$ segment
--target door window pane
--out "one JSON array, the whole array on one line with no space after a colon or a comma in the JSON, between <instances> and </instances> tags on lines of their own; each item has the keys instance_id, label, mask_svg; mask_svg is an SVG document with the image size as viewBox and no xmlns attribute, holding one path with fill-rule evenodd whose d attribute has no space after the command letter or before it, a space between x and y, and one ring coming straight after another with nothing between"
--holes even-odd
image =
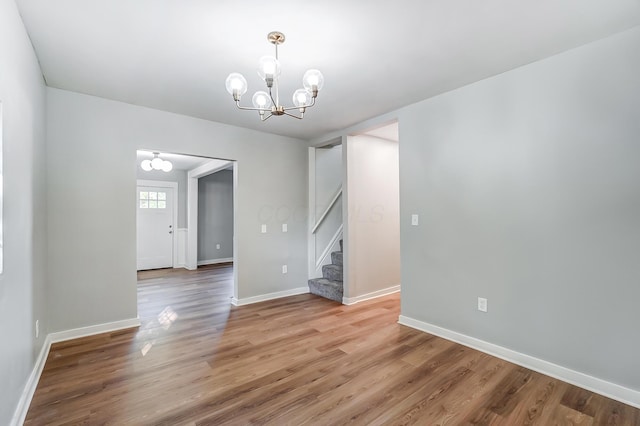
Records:
<instances>
[{"instance_id":1,"label":"door window pane","mask_svg":"<svg viewBox=\"0 0 640 426\"><path fill-rule=\"evenodd\" d=\"M163 191L139 191L139 207L146 209L157 209L155 208L163 209L167 208L167 193Z\"/></svg>"}]
</instances>

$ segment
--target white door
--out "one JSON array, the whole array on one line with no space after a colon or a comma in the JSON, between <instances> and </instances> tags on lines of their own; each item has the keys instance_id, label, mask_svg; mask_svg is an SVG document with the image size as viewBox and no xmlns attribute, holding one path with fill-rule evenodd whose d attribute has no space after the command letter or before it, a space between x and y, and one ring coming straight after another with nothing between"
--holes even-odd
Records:
<instances>
[{"instance_id":1,"label":"white door","mask_svg":"<svg viewBox=\"0 0 640 426\"><path fill-rule=\"evenodd\" d=\"M173 267L173 241L174 231L173 227L174 221L174 189L165 187L137 186L137 269L141 270Z\"/></svg>"}]
</instances>

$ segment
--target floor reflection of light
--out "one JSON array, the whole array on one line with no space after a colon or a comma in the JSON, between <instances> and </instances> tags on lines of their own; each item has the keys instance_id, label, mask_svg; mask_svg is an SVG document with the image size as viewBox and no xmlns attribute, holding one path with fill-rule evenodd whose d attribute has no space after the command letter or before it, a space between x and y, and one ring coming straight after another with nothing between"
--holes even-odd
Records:
<instances>
[{"instance_id":1,"label":"floor reflection of light","mask_svg":"<svg viewBox=\"0 0 640 426\"><path fill-rule=\"evenodd\" d=\"M163 311L158 314L158 321L163 327L166 331L170 328L172 324L178 317L177 313L168 305Z\"/></svg>"},{"instance_id":2,"label":"floor reflection of light","mask_svg":"<svg viewBox=\"0 0 640 426\"><path fill-rule=\"evenodd\" d=\"M153 346L153 342L146 342L146 343L141 350L141 351L143 358L152 347Z\"/></svg>"},{"instance_id":3,"label":"floor reflection of light","mask_svg":"<svg viewBox=\"0 0 640 426\"><path fill-rule=\"evenodd\" d=\"M146 356L156 342L162 329L167 331L178 318L178 314L169 306L167 306L152 320L144 325L137 334L136 339L141 340L142 344L140 351L143 357Z\"/></svg>"}]
</instances>

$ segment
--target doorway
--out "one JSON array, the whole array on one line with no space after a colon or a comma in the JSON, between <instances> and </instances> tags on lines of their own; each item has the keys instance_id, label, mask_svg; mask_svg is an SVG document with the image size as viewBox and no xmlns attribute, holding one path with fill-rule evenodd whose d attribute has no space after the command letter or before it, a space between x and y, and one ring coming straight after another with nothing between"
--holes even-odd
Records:
<instances>
[{"instance_id":1,"label":"doorway","mask_svg":"<svg viewBox=\"0 0 640 426\"><path fill-rule=\"evenodd\" d=\"M347 136L345 146L345 203L344 220L346 229L344 238L345 286L343 303L349 304L400 291L401 280L399 174L399 132L398 121L390 123Z\"/></svg>"},{"instance_id":2,"label":"doorway","mask_svg":"<svg viewBox=\"0 0 640 426\"><path fill-rule=\"evenodd\" d=\"M234 183L233 178L233 165L228 168L198 178L198 230L197 263L198 267L208 265L227 263L233 261L233 227L234 223L233 196Z\"/></svg>"},{"instance_id":3,"label":"doorway","mask_svg":"<svg viewBox=\"0 0 640 426\"><path fill-rule=\"evenodd\" d=\"M237 168L234 161L148 150L137 150L137 231L137 270L168 268L198 269L198 240L204 237L213 239L213 249L225 254L214 259L233 263L236 256L235 239L236 231L235 226L236 222L235 195L237 179ZM198 179L225 169L231 170L226 174L227 181L232 174L232 196L227 198L231 206L227 206L226 212L232 217L226 217L225 240L221 241L202 232L198 232ZM165 169L150 167L149 163L156 157L172 164ZM234 288L238 285L234 276ZM145 160L149 160L144 168Z\"/></svg>"}]
</instances>

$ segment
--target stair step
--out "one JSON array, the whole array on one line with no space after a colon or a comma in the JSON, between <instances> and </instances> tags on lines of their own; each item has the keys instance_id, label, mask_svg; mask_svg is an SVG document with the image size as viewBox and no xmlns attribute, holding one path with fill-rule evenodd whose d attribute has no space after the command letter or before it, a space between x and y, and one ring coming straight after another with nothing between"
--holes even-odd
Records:
<instances>
[{"instance_id":1,"label":"stair step","mask_svg":"<svg viewBox=\"0 0 640 426\"><path fill-rule=\"evenodd\" d=\"M314 279L310 279L308 282L310 293L332 300L342 303L343 293L343 283L338 281L334 281L323 278L316 278Z\"/></svg>"},{"instance_id":2,"label":"stair step","mask_svg":"<svg viewBox=\"0 0 640 426\"><path fill-rule=\"evenodd\" d=\"M340 265L328 264L322 266L322 272L323 278L327 279L331 281L336 281L343 282L343 267Z\"/></svg>"},{"instance_id":3,"label":"stair step","mask_svg":"<svg viewBox=\"0 0 640 426\"><path fill-rule=\"evenodd\" d=\"M343 265L343 252L339 251L340 252L332 252L331 255L332 264L339 265Z\"/></svg>"}]
</instances>

